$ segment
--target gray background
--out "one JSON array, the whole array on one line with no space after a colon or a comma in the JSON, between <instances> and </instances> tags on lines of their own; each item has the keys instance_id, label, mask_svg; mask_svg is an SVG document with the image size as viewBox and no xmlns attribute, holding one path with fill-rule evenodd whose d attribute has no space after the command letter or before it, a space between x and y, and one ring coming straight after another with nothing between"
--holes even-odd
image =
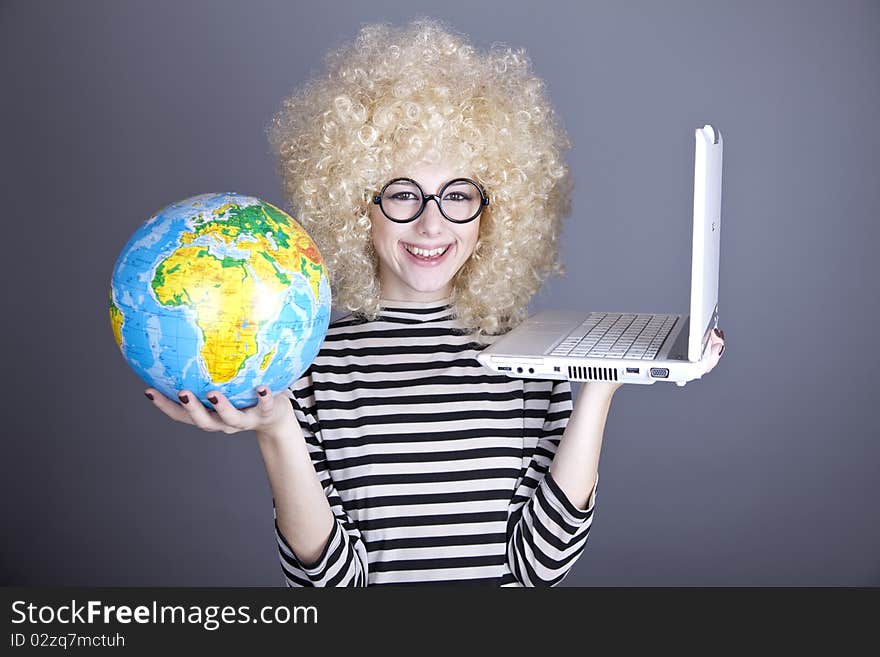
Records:
<instances>
[{"instance_id":1,"label":"gray background","mask_svg":"<svg viewBox=\"0 0 880 657\"><path fill-rule=\"evenodd\" d=\"M571 160L577 195L562 241L568 276L551 280L533 301L533 309L557 306L598 310L685 311L688 303L693 130L708 121L722 128L725 140L720 316L729 347L713 374L689 386L623 387L615 397L606 428L597 511L588 548L564 583L575 585L880 585L880 449L877 414L877 269L880 78L880 5L876 2L523 3L462 1L282 2L16 2L0 3L0 43L4 289L1 583L29 585L278 585L282 582L272 531L271 495L253 434L229 437L175 424L151 407L112 339L107 312L108 278L119 251L141 222L169 202L207 191L239 190L285 206L263 129L285 94L319 69L322 54L373 19L401 22L420 14L448 20L482 48L497 40L526 48L548 87L574 144Z\"/></svg>"}]
</instances>

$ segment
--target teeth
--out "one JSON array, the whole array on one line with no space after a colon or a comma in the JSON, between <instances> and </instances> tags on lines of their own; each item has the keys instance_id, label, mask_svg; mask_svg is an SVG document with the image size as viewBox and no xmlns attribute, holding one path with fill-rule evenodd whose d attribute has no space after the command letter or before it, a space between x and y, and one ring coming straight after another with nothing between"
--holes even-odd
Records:
<instances>
[{"instance_id":1,"label":"teeth","mask_svg":"<svg viewBox=\"0 0 880 657\"><path fill-rule=\"evenodd\" d=\"M425 250L408 244L404 244L404 247L410 252L416 255L424 257L433 257L445 252L448 247L448 244L446 247L442 247L430 250Z\"/></svg>"}]
</instances>

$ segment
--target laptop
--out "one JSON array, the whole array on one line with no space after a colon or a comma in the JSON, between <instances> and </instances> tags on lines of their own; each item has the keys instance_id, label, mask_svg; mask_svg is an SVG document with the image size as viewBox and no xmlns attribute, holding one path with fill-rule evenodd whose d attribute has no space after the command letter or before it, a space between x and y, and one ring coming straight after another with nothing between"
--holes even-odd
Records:
<instances>
[{"instance_id":1,"label":"laptop","mask_svg":"<svg viewBox=\"0 0 880 657\"><path fill-rule=\"evenodd\" d=\"M708 357L709 334L718 324L718 284L721 220L720 215L723 143L721 133L709 124L695 131L694 201L690 307L690 314L667 313L597 312L550 310L537 313L497 340L478 355L478 360L493 371L513 377L569 380L580 382L600 381L639 384L652 384L658 381L675 383L681 386L701 376L703 369L702 359Z\"/></svg>"}]
</instances>

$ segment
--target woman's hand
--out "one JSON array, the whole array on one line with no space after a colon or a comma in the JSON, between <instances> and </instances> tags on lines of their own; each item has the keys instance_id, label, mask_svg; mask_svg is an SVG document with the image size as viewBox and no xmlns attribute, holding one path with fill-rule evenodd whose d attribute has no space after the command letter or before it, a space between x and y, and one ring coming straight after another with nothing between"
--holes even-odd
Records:
<instances>
[{"instance_id":1,"label":"woman's hand","mask_svg":"<svg viewBox=\"0 0 880 657\"><path fill-rule=\"evenodd\" d=\"M722 329L715 328L710 334L709 352L705 362L705 369L703 374L710 372L718 363L724 350L724 333Z\"/></svg>"},{"instance_id":2,"label":"woman's hand","mask_svg":"<svg viewBox=\"0 0 880 657\"><path fill-rule=\"evenodd\" d=\"M266 387L257 388L258 404L241 410L235 408L222 394L216 391L209 392L207 396L215 410L208 410L192 392L185 390L179 391L180 404L169 399L153 388L146 389L145 394L160 410L175 421L193 425L209 432L223 431L226 435L250 430L271 433L288 422L297 422L292 407L284 394L280 393L273 396Z\"/></svg>"}]
</instances>

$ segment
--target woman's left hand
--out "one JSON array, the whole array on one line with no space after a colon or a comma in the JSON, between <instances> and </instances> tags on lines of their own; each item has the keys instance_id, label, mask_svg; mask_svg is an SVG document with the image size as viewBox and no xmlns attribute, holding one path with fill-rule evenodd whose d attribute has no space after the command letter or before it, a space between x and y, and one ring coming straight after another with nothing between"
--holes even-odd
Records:
<instances>
[{"instance_id":1,"label":"woman's left hand","mask_svg":"<svg viewBox=\"0 0 880 657\"><path fill-rule=\"evenodd\" d=\"M705 360L705 369L703 374L710 372L718 363L724 350L724 331L716 327L710 334L710 343L708 349L708 354Z\"/></svg>"}]
</instances>

